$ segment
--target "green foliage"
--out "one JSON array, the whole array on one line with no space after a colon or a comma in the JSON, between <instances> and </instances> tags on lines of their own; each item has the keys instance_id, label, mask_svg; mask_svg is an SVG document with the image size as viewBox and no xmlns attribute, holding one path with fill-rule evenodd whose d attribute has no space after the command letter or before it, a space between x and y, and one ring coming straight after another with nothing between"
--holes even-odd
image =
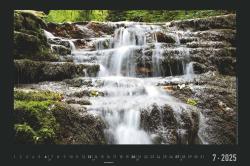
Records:
<instances>
[{"instance_id":1,"label":"green foliage","mask_svg":"<svg viewBox=\"0 0 250 166\"><path fill-rule=\"evenodd\" d=\"M196 99L188 98L186 103L193 106L196 106L198 102Z\"/></svg>"},{"instance_id":2,"label":"green foliage","mask_svg":"<svg viewBox=\"0 0 250 166\"><path fill-rule=\"evenodd\" d=\"M53 109L58 101L59 101L63 98L60 94L52 92L44 91L36 92L38 91L31 91L25 92L21 90L14 90L14 120L15 126L14 128L16 133L15 138L17 143L55 143L56 139L56 132L58 131L59 127L58 123L57 123L53 113Z\"/></svg>"},{"instance_id":3,"label":"green foliage","mask_svg":"<svg viewBox=\"0 0 250 166\"><path fill-rule=\"evenodd\" d=\"M49 128L44 128L40 129L37 133L39 135L38 139L39 137L39 142L46 143L53 143L56 137L55 131L53 129Z\"/></svg>"},{"instance_id":4,"label":"green foliage","mask_svg":"<svg viewBox=\"0 0 250 166\"><path fill-rule=\"evenodd\" d=\"M99 96L99 92L95 90L92 90L90 93L91 98L92 97L96 97Z\"/></svg>"},{"instance_id":5,"label":"green foliage","mask_svg":"<svg viewBox=\"0 0 250 166\"><path fill-rule=\"evenodd\" d=\"M30 126L25 123L23 124L15 124L14 126L15 134L16 142L21 143L34 143L36 142L38 137L37 137L35 132Z\"/></svg>"},{"instance_id":6,"label":"green foliage","mask_svg":"<svg viewBox=\"0 0 250 166\"><path fill-rule=\"evenodd\" d=\"M110 21L125 21L126 19L126 11L120 10L110 10L109 9L108 14L107 20Z\"/></svg>"},{"instance_id":7,"label":"green foliage","mask_svg":"<svg viewBox=\"0 0 250 166\"><path fill-rule=\"evenodd\" d=\"M14 103L14 113L15 121L19 123L23 123L25 122L30 125L35 129L39 129L42 127L50 127L54 128L56 124L55 119L51 110L50 106L52 106L53 102L54 101L23 101L15 100Z\"/></svg>"},{"instance_id":8,"label":"green foliage","mask_svg":"<svg viewBox=\"0 0 250 166\"><path fill-rule=\"evenodd\" d=\"M69 22L86 21L91 21L89 20L96 21L105 21L107 16L108 16L108 11L106 10L51 10L49 13L47 19L46 17L46 21L51 22L58 22L56 23L65 22Z\"/></svg>"},{"instance_id":9,"label":"green foliage","mask_svg":"<svg viewBox=\"0 0 250 166\"><path fill-rule=\"evenodd\" d=\"M236 11L214 10L50 10L47 19L48 22L65 22L88 21L122 21L155 22L165 22L175 20L180 20L194 18L199 18L218 15L226 14L230 13L234 13Z\"/></svg>"}]
</instances>

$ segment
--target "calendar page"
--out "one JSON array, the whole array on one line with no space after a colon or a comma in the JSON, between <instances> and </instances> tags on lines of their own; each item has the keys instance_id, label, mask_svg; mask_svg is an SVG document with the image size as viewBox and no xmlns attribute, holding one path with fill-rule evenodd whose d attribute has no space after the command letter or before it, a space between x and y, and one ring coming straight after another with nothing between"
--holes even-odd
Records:
<instances>
[{"instance_id":1,"label":"calendar page","mask_svg":"<svg viewBox=\"0 0 250 166\"><path fill-rule=\"evenodd\" d=\"M11 152L11 160L15 162L74 163L86 163L95 165L148 164L161 163L165 165L169 163L198 163L213 164L227 162L237 165L238 125L237 42L237 9L232 7L215 9L198 8L184 9L182 7L158 9L137 8L133 9L87 7L78 3L77 8L50 7L44 8L23 6L9 11L12 16L12 44L11 53L13 60L12 66L13 76L11 120L10 130L11 136L9 140L12 147L17 148Z\"/></svg>"}]
</instances>

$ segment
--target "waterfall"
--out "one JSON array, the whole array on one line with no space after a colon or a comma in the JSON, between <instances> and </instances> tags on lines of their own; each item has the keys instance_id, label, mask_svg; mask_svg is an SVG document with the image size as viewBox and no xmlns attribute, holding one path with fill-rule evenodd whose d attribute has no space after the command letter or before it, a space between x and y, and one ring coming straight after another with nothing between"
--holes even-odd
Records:
<instances>
[{"instance_id":1,"label":"waterfall","mask_svg":"<svg viewBox=\"0 0 250 166\"><path fill-rule=\"evenodd\" d=\"M69 40L71 47L74 52L73 58L76 63L98 63L100 66L100 70L97 78L93 78L93 82L98 83L98 90L104 93L105 97L99 96L91 99L92 105L88 106L87 110L95 115L101 116L107 126L105 133L107 140L109 144L153 144L154 134L149 132L145 131L141 125L141 116L142 110L155 104L160 107L161 107L167 104L173 108L176 118L180 118L181 110L186 108L185 104L177 100L159 87L156 87L155 80L160 79L156 77L164 76L163 73L162 60L164 51L170 51L174 48L162 48L162 43L158 42L157 37L154 32L160 30L160 27L148 25L139 25L135 23L129 23L122 27L116 29L113 36L97 39L93 39L94 47L96 49L91 51L76 49L71 39ZM138 64L141 63L145 68L146 64L146 60L137 60L141 56L146 59L147 57L144 52L149 48L149 44L154 46L151 57L152 65L152 73L153 79L149 78L137 78L137 72ZM194 72L193 73L192 63L186 64L184 62L185 69L183 74L190 79ZM163 114L161 111L161 132L166 140L168 137L164 135L167 131L163 125ZM175 49L181 53L181 56L188 58L188 54L184 47L184 49ZM178 70L168 64L171 75L174 74L172 70ZM147 38L147 34L154 34L151 41ZM184 131L178 130L179 135L183 135ZM86 27L79 26L82 30L86 31Z\"/></svg>"}]
</instances>

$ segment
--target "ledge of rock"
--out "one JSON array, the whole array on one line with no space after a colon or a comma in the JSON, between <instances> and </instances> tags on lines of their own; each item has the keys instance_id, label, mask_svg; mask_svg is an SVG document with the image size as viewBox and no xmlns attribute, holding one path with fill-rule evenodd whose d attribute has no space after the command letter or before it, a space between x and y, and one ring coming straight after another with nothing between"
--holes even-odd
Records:
<instances>
[{"instance_id":1,"label":"ledge of rock","mask_svg":"<svg viewBox=\"0 0 250 166\"><path fill-rule=\"evenodd\" d=\"M59 81L61 80L73 78L79 76L85 76L86 73L90 75L96 75L99 70L99 65L94 65L76 64L69 62L60 63L56 63L41 61L39 61L41 62L24 59L22 60L16 60L14 61L15 69L15 83L28 83L44 81Z\"/></svg>"},{"instance_id":2,"label":"ledge of rock","mask_svg":"<svg viewBox=\"0 0 250 166\"><path fill-rule=\"evenodd\" d=\"M194 31L200 30L217 29L235 29L236 27L236 15L234 14L227 14L229 15L217 16L209 17L205 18L195 19L184 20L176 21L172 21L169 26L172 27L174 26L180 29L181 29L185 30L190 29Z\"/></svg>"}]
</instances>

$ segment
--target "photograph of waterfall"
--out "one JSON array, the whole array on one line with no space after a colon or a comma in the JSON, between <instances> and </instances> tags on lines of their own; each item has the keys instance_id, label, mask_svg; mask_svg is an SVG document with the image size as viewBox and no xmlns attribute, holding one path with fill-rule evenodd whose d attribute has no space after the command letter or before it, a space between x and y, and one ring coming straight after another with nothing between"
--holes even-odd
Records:
<instances>
[{"instance_id":1,"label":"photograph of waterfall","mask_svg":"<svg viewBox=\"0 0 250 166\"><path fill-rule=\"evenodd\" d=\"M129 145L140 144L145 145L152 144L175 145L237 145L238 114L237 95L236 50L236 11L230 10L45 10L41 11L29 10L15 10L13 14L13 52L15 73L14 88L14 94L13 127L15 144L85 144L97 145L124 144Z\"/></svg>"}]
</instances>

